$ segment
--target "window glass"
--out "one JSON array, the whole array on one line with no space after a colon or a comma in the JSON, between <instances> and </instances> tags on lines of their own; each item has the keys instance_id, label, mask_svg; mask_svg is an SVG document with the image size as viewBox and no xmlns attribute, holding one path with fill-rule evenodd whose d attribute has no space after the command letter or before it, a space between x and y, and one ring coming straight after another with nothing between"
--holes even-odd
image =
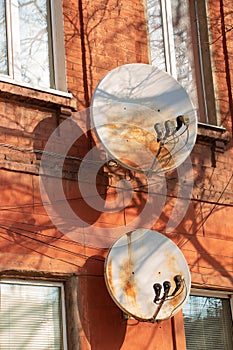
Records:
<instances>
[{"instance_id":1,"label":"window glass","mask_svg":"<svg viewBox=\"0 0 233 350\"><path fill-rule=\"evenodd\" d=\"M6 21L5 6L5 2L4 0L0 0L0 36L1 40L0 47L0 73L3 74L8 74L8 69L7 50L6 29Z\"/></svg>"},{"instance_id":2,"label":"window glass","mask_svg":"<svg viewBox=\"0 0 233 350\"><path fill-rule=\"evenodd\" d=\"M166 71L179 81L189 94L195 107L198 108L197 93L194 66L194 57L192 41L191 26L189 7L189 0L180 1L178 0L147 0L147 12L150 49L151 63L161 69Z\"/></svg>"},{"instance_id":3,"label":"window glass","mask_svg":"<svg viewBox=\"0 0 233 350\"><path fill-rule=\"evenodd\" d=\"M230 299L200 296L193 296L191 295L188 300L183 309L184 320L187 350L233 350L232 327L232 321L230 303Z\"/></svg>"},{"instance_id":4,"label":"window glass","mask_svg":"<svg viewBox=\"0 0 233 350\"><path fill-rule=\"evenodd\" d=\"M28 1L30 0L19 0L19 16L20 38L20 51L21 73L23 81L34 85L50 87L50 74L51 68L49 65L49 55L52 54L49 50L49 21L47 4L47 0Z\"/></svg>"},{"instance_id":5,"label":"window glass","mask_svg":"<svg viewBox=\"0 0 233 350\"><path fill-rule=\"evenodd\" d=\"M1 80L31 87L48 90L54 89L67 92L66 77L64 40L63 17L63 8L62 0L0 0L0 33L1 37L0 52L0 70Z\"/></svg>"},{"instance_id":6,"label":"window glass","mask_svg":"<svg viewBox=\"0 0 233 350\"><path fill-rule=\"evenodd\" d=\"M163 30L162 11L161 2L160 0L154 1L156 0L147 0L148 21L148 25L149 35L151 54L151 58L152 64L161 69L165 71L168 69L166 67L165 52L164 35Z\"/></svg>"},{"instance_id":7,"label":"window glass","mask_svg":"<svg viewBox=\"0 0 233 350\"><path fill-rule=\"evenodd\" d=\"M176 70L177 80L181 82L184 88L190 93L196 88L195 83L195 78L193 75L194 59L192 47L191 32L191 28L189 12L189 5L188 0L183 0L182 2L179 0L172 0L171 3L172 14L173 32L174 41L175 55Z\"/></svg>"},{"instance_id":8,"label":"window glass","mask_svg":"<svg viewBox=\"0 0 233 350\"><path fill-rule=\"evenodd\" d=\"M53 286L22 284L2 283L0 286L1 301L0 308L0 349L9 350L33 350L41 350L48 349L59 350L63 349L62 340L61 296L61 288Z\"/></svg>"}]
</instances>

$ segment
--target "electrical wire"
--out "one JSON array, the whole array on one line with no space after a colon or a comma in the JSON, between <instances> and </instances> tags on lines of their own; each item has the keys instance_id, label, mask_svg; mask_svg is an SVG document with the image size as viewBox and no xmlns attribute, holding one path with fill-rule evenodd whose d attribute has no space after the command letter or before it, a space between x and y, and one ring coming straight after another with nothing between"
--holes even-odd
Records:
<instances>
[{"instance_id":1,"label":"electrical wire","mask_svg":"<svg viewBox=\"0 0 233 350\"><path fill-rule=\"evenodd\" d=\"M86 161L89 163L95 163L100 164L98 163L103 163L99 161L95 161L91 160L91 161L77 157L70 156L66 156L52 152L46 152L41 150L35 149L26 149L19 147L7 144L2 144L1 142L0 146L24 152L45 154L56 158L63 158L81 161ZM214 206L204 219L199 228L197 228L196 232L201 228L208 219L215 209L217 205L220 205L228 207L232 207L233 205L228 203L220 203L220 201L228 186L232 178L233 174L232 174L229 179L226 185L218 199L217 202L212 202L210 201L207 203L214 204ZM140 190L146 187L148 187L148 184L144 185L140 185L136 186L133 190ZM34 205L44 205L50 205L50 203L34 203ZM1 210L8 210L13 207L0 207ZM150 184L150 186L158 185L158 181L153 182L155 183ZM199 201L201 200L197 199L191 198L192 201ZM123 190L128 191L132 189L128 189L123 188ZM68 199L71 200L75 200L79 198L71 198L73 199ZM183 243L181 247L187 243L187 241ZM46 243L42 241L41 241L38 241L44 244ZM110 188L114 188L114 187L115 186L109 186ZM24 207L20 204L17 204L21 207ZM122 188L118 187L115 187L115 188L122 189ZM188 241L192 240L191 236ZM21 234L17 232L13 233L19 234ZM5 226L4 229L8 229ZM161 193L158 194L162 195ZM167 193L166 196L168 196ZM146 193L148 192L143 192ZM172 197L174 196L169 196Z\"/></svg>"},{"instance_id":2,"label":"electrical wire","mask_svg":"<svg viewBox=\"0 0 233 350\"><path fill-rule=\"evenodd\" d=\"M74 156L70 156L48 151L37 149L28 149L4 143L0 143L0 147L6 148L19 151L26 153L30 153L41 154L44 156L48 156L59 159L74 160L75 160L86 163L93 164L99 164L103 165L103 161L107 163L107 155L105 160L101 161L89 160L84 157L84 158ZM172 135L173 142L177 137L177 143L179 138L187 129L187 134L188 134L188 128L186 125L186 128L181 134L176 136ZM165 166L169 163L172 158L172 155L167 161L165 165ZM171 151L175 148L175 144L172 149L172 150L168 151L167 154L171 153ZM176 152L180 152L180 151L187 143L188 142L186 141L185 145L180 149ZM168 139L167 143L165 140L164 144L168 143L172 143ZM149 172L153 171L154 163L152 169L149 169ZM158 154L155 154L155 159L157 158ZM158 173L163 171L164 170L159 170ZM188 141L188 135L187 138Z\"/></svg>"},{"instance_id":3,"label":"electrical wire","mask_svg":"<svg viewBox=\"0 0 233 350\"><path fill-rule=\"evenodd\" d=\"M53 152L37 149L27 149L12 145L3 143L0 143L0 147L2 147L14 150L19 151L26 153L33 153L40 154L53 157L55 158L62 159L76 160L82 162L90 163L95 164L103 164L103 161L99 161L91 160L89 160L85 158L78 157L66 155L61 154ZM105 161L107 162L107 158L106 160Z\"/></svg>"},{"instance_id":4,"label":"electrical wire","mask_svg":"<svg viewBox=\"0 0 233 350\"><path fill-rule=\"evenodd\" d=\"M17 232L19 231L28 232L26 233L32 234L46 238L52 239L54 240L58 240L63 242L67 244L82 246L82 244L78 242L71 240L66 239L60 236L52 235L54 236L47 235L43 233L37 231L33 231L25 228L22 228L11 225L10 228L14 233L19 233ZM7 229L7 226L1 225L0 223L0 228L3 227L1 228ZM18 231L14 231L14 230L18 230ZM22 224L21 222L20 224Z\"/></svg>"},{"instance_id":5,"label":"electrical wire","mask_svg":"<svg viewBox=\"0 0 233 350\"><path fill-rule=\"evenodd\" d=\"M194 202L206 203L210 204L219 205L226 207L233 207L233 204L229 203L224 203L219 201L204 201L200 199L196 198L193 198L170 195L168 193L154 192L149 192L152 194L156 195L165 196L169 198L173 198L185 200L190 200ZM36 202L32 204L23 204L19 203L14 205L15 206L9 205L10 206L3 205L5 206L0 206L0 211L5 211L16 210L20 208L24 208L37 207L52 205L54 203L46 202ZM145 188L148 188L148 184L143 184L130 188L126 188L118 186L108 185L108 188L113 188L117 190L121 190L124 194L125 193L132 190L136 192L136 193L140 191L140 193L148 194L148 190L146 191L142 190ZM66 198L67 202L68 201L82 200L84 198L80 196L81 197ZM153 186L157 186L160 182L159 180L150 183L149 185L151 189ZM90 198L98 198L98 196L91 196L91 195L87 197ZM173 181L177 178L172 178L166 180L168 181ZM105 195L106 193L105 191L104 193L100 193L100 195ZM55 202L58 203L58 201ZM110 195L109 193L108 196Z\"/></svg>"},{"instance_id":6,"label":"electrical wire","mask_svg":"<svg viewBox=\"0 0 233 350\"><path fill-rule=\"evenodd\" d=\"M192 237L188 237L190 238L182 244L182 245L178 247L181 248L186 244L196 237L196 233L203 227L205 223L216 208L220 201L222 197L229 185L233 177L233 173L232 173L228 180L226 184L217 201L208 213L205 218L204 218L199 226L192 235Z\"/></svg>"},{"instance_id":7,"label":"electrical wire","mask_svg":"<svg viewBox=\"0 0 233 350\"><path fill-rule=\"evenodd\" d=\"M36 242L37 243L46 245L55 249L72 255L78 257L80 257L86 260L86 259L90 258L88 256L80 253L74 252L65 248L60 247L50 243L51 242L46 242L35 237L31 237L21 232L16 231L15 229L9 228L3 225L0 225L0 227L1 229L6 231L20 236L31 240ZM39 235L44 237L45 235L37 233L38 232L28 231L26 232L30 232L32 234ZM95 258L94 260L101 261L103 260L99 259ZM53 237L49 237L53 239L55 238ZM46 238L48 237L47 235ZM23 230L25 231L27 230Z\"/></svg>"},{"instance_id":8,"label":"electrical wire","mask_svg":"<svg viewBox=\"0 0 233 350\"><path fill-rule=\"evenodd\" d=\"M47 253L43 252L44 253L40 253L40 254L45 256L49 258L54 260L58 260L73 266L77 267L78 265L72 262L70 262L60 258L56 258L52 257ZM2 236L2 234L6 234L3 232L0 236L1 237L6 240L10 242L18 245L23 247L25 250L25 246L19 242L17 242L13 241L8 238ZM31 251L35 252L36 250L27 246L26 249L27 249Z\"/></svg>"}]
</instances>

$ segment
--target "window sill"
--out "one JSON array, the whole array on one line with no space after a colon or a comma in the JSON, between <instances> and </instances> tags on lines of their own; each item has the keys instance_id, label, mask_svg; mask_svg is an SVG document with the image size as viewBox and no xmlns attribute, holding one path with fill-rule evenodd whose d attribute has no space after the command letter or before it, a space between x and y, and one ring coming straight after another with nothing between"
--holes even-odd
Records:
<instances>
[{"instance_id":1,"label":"window sill","mask_svg":"<svg viewBox=\"0 0 233 350\"><path fill-rule=\"evenodd\" d=\"M214 145L216 151L223 152L225 151L226 146L230 141L230 134L225 128L212 125L208 124L200 123L198 121L197 141L197 143L202 142L203 142Z\"/></svg>"},{"instance_id":2,"label":"window sill","mask_svg":"<svg viewBox=\"0 0 233 350\"><path fill-rule=\"evenodd\" d=\"M60 108L67 108L71 110L77 110L77 101L73 98L72 94L58 91L54 90L50 90L44 91L37 89L21 85L19 85L7 82L0 81L0 98L5 98L12 101L27 103L39 106L57 109Z\"/></svg>"}]
</instances>

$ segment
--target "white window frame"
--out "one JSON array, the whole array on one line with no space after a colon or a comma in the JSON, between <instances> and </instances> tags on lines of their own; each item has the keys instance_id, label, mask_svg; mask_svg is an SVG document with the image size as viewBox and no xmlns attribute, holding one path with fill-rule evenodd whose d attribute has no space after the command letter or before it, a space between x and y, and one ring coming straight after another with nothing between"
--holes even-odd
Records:
<instances>
[{"instance_id":1,"label":"white window frame","mask_svg":"<svg viewBox=\"0 0 233 350\"><path fill-rule=\"evenodd\" d=\"M205 124L220 125L221 122L219 116L219 108L217 102L217 93L216 88L214 88L210 98L206 96L206 92L211 83L211 79L215 82L214 71L215 71L211 51L208 59L206 54L207 61L202 55L203 47L200 36L199 27L199 15L203 12L202 16L208 16L209 11L208 8L207 0L200 1L197 7L197 0L189 0L189 4L191 11L198 19L195 27L194 23L191 23L191 27L193 46L198 46L198 49L193 50L194 59L193 76L196 86L196 92L194 92L193 99L195 106L199 111L200 122ZM175 43L172 19L172 0L160 0L161 8L162 26L164 45L164 56L166 71L177 80ZM151 58L151 51L149 47L149 55ZM207 72L205 75L206 67L209 67ZM206 61L205 68L204 67L204 61ZM206 17L207 25L208 27L208 22ZM205 38L207 41L209 38Z\"/></svg>"},{"instance_id":2,"label":"white window frame","mask_svg":"<svg viewBox=\"0 0 233 350\"><path fill-rule=\"evenodd\" d=\"M190 295L191 296L203 297L216 298L229 300L231 316L232 323L233 321L233 291L227 291L213 290L207 289L191 288Z\"/></svg>"},{"instance_id":3,"label":"white window frame","mask_svg":"<svg viewBox=\"0 0 233 350\"><path fill-rule=\"evenodd\" d=\"M216 298L227 299L230 301L231 315L233 321L233 291L225 291L211 290L205 289L191 288L190 295L193 296Z\"/></svg>"},{"instance_id":4,"label":"white window frame","mask_svg":"<svg viewBox=\"0 0 233 350\"><path fill-rule=\"evenodd\" d=\"M45 88L23 82L21 79L21 72L15 68L21 66L16 62L19 62L20 53L19 48L18 28L19 24L18 23L17 0L6 0L6 21L7 41L8 63L8 75L0 74L0 81L31 88L38 90L56 94L67 97L72 97L72 94L67 92L66 76L65 53L64 39L63 18L62 0L50 0L51 16L52 49L53 66L54 76L54 88Z\"/></svg>"},{"instance_id":5,"label":"white window frame","mask_svg":"<svg viewBox=\"0 0 233 350\"><path fill-rule=\"evenodd\" d=\"M45 281L31 280L11 279L0 279L0 284L11 284L15 285L17 284L33 286L37 286L56 287L60 288L61 306L61 312L62 330L63 350L68 350L67 341L66 320L65 298L64 284L60 282Z\"/></svg>"},{"instance_id":6,"label":"white window frame","mask_svg":"<svg viewBox=\"0 0 233 350\"><path fill-rule=\"evenodd\" d=\"M62 0L50 0L51 4L51 24L52 30L53 50L53 54L54 76L56 89L64 91L67 91L66 80L65 53L64 36L63 19L63 15Z\"/></svg>"},{"instance_id":7,"label":"white window frame","mask_svg":"<svg viewBox=\"0 0 233 350\"><path fill-rule=\"evenodd\" d=\"M161 6L161 7L162 29L164 42L164 56L166 71L176 79L177 79L176 57L175 45L175 41L173 28L172 15L172 0L154 0L160 2ZM151 56L151 50L149 48L150 54L150 58Z\"/></svg>"},{"instance_id":8,"label":"white window frame","mask_svg":"<svg viewBox=\"0 0 233 350\"><path fill-rule=\"evenodd\" d=\"M165 62L166 68L168 73L174 77L176 80L177 78L176 67L175 48L175 44L173 32L171 2L170 0L164 0L162 1L161 2L161 9L163 28L164 40Z\"/></svg>"},{"instance_id":9,"label":"white window frame","mask_svg":"<svg viewBox=\"0 0 233 350\"><path fill-rule=\"evenodd\" d=\"M200 83L198 84L198 88L202 93L202 103L203 113L205 116L205 121L204 123L216 126L221 126L221 121L217 93L217 86L215 76L215 68L214 64L213 53L211 50L211 33L209 29L209 20L210 16L209 11L209 4L207 0L189 0L192 4L195 15L197 18L196 26L197 34L198 56L199 57ZM200 30L200 22L205 19L206 25L206 30ZM209 53L205 53L206 49L204 46L209 44L208 49ZM210 96L209 94L209 90L212 89Z\"/></svg>"}]
</instances>

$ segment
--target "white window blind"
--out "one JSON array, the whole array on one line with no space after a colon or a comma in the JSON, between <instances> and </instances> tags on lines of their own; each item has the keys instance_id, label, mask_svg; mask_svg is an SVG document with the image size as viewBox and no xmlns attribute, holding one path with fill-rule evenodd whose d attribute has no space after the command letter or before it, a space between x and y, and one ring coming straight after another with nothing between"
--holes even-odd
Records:
<instances>
[{"instance_id":1,"label":"white window blind","mask_svg":"<svg viewBox=\"0 0 233 350\"><path fill-rule=\"evenodd\" d=\"M56 286L9 283L0 283L0 350L60 350L64 349L63 344L62 327L61 288Z\"/></svg>"},{"instance_id":2,"label":"white window blind","mask_svg":"<svg viewBox=\"0 0 233 350\"><path fill-rule=\"evenodd\" d=\"M233 348L232 320L230 303L230 299L225 298L191 295L188 300L183 309L184 320L187 350L232 350Z\"/></svg>"}]
</instances>

